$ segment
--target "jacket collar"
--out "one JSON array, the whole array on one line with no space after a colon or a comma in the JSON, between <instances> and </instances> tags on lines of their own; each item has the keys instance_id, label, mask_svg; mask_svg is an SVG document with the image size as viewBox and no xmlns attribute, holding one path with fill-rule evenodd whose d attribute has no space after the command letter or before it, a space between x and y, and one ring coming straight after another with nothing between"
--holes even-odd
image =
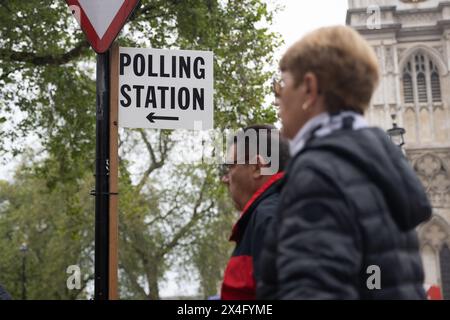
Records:
<instances>
[{"instance_id":1,"label":"jacket collar","mask_svg":"<svg viewBox=\"0 0 450 320\"><path fill-rule=\"evenodd\" d=\"M294 156L304 149L306 143L313 137L323 137L328 135L337 130L343 129L358 130L368 127L368 123L362 115L352 111L344 111L332 114L325 112L318 115L309 120L289 143L290 143L290 148L291 156Z\"/></svg>"},{"instance_id":2,"label":"jacket collar","mask_svg":"<svg viewBox=\"0 0 450 320\"><path fill-rule=\"evenodd\" d=\"M244 208L238 220L233 227L231 236L228 240L237 242L240 240L242 233L241 231L244 229L249 219L251 214L254 210L261 200L273 193L274 192L265 192L273 185L284 177L284 172L281 172L274 175L263 185L256 191L247 203Z\"/></svg>"}]
</instances>

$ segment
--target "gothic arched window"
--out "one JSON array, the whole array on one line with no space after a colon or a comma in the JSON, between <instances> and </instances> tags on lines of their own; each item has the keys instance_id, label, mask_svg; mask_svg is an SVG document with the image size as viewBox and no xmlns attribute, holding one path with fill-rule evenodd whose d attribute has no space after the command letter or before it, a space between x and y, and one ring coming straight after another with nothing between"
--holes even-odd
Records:
<instances>
[{"instance_id":1,"label":"gothic arched window","mask_svg":"<svg viewBox=\"0 0 450 320\"><path fill-rule=\"evenodd\" d=\"M414 103L414 94L412 77L411 72L411 62L408 62L405 68L403 76L403 83L404 95L405 103Z\"/></svg>"},{"instance_id":2,"label":"gothic arched window","mask_svg":"<svg viewBox=\"0 0 450 320\"><path fill-rule=\"evenodd\" d=\"M446 300L450 300L450 225L441 216L434 215L432 219L424 225L420 232L420 240L422 244L421 252L425 275L425 283L430 286L436 286L439 288L441 297Z\"/></svg>"},{"instance_id":3,"label":"gothic arched window","mask_svg":"<svg viewBox=\"0 0 450 320\"><path fill-rule=\"evenodd\" d=\"M428 56L421 52L414 54L411 58L405 65L402 75L403 83L403 94L405 103L429 103L442 102L441 93L439 72L436 65Z\"/></svg>"},{"instance_id":4,"label":"gothic arched window","mask_svg":"<svg viewBox=\"0 0 450 320\"><path fill-rule=\"evenodd\" d=\"M440 102L442 101L441 94L440 80L439 73L437 69L436 64L435 66L431 60L430 62L431 81L431 85L432 97L433 102Z\"/></svg>"}]
</instances>

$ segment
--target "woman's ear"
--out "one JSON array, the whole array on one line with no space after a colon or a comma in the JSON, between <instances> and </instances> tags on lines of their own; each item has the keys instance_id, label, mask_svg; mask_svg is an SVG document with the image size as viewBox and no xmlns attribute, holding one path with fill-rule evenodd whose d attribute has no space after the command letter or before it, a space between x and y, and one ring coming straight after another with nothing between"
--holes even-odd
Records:
<instances>
[{"instance_id":1,"label":"woman's ear","mask_svg":"<svg viewBox=\"0 0 450 320\"><path fill-rule=\"evenodd\" d=\"M305 103L306 107L303 107L304 110L309 112L312 115L314 115L325 111L325 106L323 105L324 101L323 97L320 92L319 83L317 76L311 72L307 72L304 77L305 97Z\"/></svg>"},{"instance_id":2,"label":"woman's ear","mask_svg":"<svg viewBox=\"0 0 450 320\"><path fill-rule=\"evenodd\" d=\"M314 103L319 93L319 88L317 76L313 73L311 72L307 72L304 77L304 82L306 93L308 97L306 98L309 100L314 100Z\"/></svg>"}]
</instances>

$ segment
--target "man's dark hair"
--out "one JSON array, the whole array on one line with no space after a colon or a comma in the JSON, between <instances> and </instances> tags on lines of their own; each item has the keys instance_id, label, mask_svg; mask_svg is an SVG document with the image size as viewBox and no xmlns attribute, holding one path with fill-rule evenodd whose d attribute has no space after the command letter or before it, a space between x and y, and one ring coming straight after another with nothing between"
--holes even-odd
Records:
<instances>
[{"instance_id":1,"label":"man's dark hair","mask_svg":"<svg viewBox=\"0 0 450 320\"><path fill-rule=\"evenodd\" d=\"M281 136L278 130L275 126L266 124L258 124L246 127L237 132L233 137L232 143L238 147L236 148L242 147L242 143L245 143L245 163L248 164L257 155L268 156L270 161L273 156L278 154L279 159L278 160L279 163L278 172L284 171L290 158L288 141ZM265 145L267 149L266 152L262 153L260 139L265 137L267 138ZM248 134L252 132L255 132L256 146L251 146L250 136ZM275 130L277 134L273 134Z\"/></svg>"}]
</instances>

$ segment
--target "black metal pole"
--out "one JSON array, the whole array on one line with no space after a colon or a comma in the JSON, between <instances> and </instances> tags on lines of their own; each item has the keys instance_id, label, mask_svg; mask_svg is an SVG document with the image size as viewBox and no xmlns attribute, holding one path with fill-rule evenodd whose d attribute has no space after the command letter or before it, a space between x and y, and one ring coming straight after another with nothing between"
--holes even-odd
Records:
<instances>
[{"instance_id":1,"label":"black metal pole","mask_svg":"<svg viewBox=\"0 0 450 320\"><path fill-rule=\"evenodd\" d=\"M95 175L96 179L95 196L95 287L94 291L95 295L95 300L108 300L109 278L109 195L109 128L110 86L109 51L108 52L97 55L97 92L96 133L96 164Z\"/></svg>"},{"instance_id":2,"label":"black metal pole","mask_svg":"<svg viewBox=\"0 0 450 320\"><path fill-rule=\"evenodd\" d=\"M24 251L22 259L22 300L26 300L26 254Z\"/></svg>"}]
</instances>

